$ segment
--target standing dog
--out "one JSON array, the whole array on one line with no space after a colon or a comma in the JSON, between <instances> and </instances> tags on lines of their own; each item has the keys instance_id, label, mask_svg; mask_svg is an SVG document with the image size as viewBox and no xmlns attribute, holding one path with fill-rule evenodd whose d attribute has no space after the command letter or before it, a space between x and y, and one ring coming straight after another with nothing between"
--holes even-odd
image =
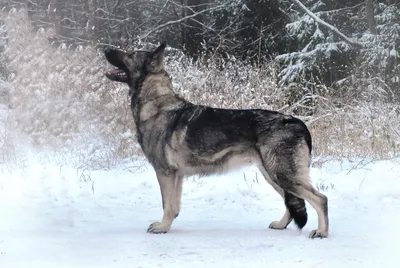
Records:
<instances>
[{"instance_id":1,"label":"standing dog","mask_svg":"<svg viewBox=\"0 0 400 268\"><path fill-rule=\"evenodd\" d=\"M215 108L193 104L179 97L173 91L171 81L164 68L163 56L166 44L162 43L155 51L137 51L130 53L115 49L107 48L104 52L108 62L118 68L105 73L110 80L128 83L130 90L131 108L136 126L138 141L144 154L155 170L161 191L164 212L162 221L151 224L147 231L151 233L168 233L173 220L179 215L183 177L197 174L204 175L226 172L234 168L251 164L257 165L265 178L284 199L287 210L280 221L271 222L270 229L285 229L292 219L300 229L305 226L307 219L305 200L311 204L318 214L318 229L311 232L310 238L323 238L328 236L328 206L327 197L316 190L309 181L309 168L311 153L311 135L305 124L299 119L273 111L257 109L241 110Z\"/></svg>"}]
</instances>

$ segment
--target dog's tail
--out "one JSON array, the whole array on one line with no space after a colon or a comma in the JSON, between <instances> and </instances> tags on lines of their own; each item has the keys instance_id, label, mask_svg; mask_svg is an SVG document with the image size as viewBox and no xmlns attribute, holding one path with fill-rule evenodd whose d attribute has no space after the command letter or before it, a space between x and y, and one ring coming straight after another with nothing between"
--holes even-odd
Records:
<instances>
[{"instance_id":1,"label":"dog's tail","mask_svg":"<svg viewBox=\"0 0 400 268\"><path fill-rule=\"evenodd\" d=\"M285 204L290 213L291 217L293 218L295 223L298 227L300 229L301 229L306 225L308 217L305 205L305 203L304 199L299 198L287 192L285 192Z\"/></svg>"}]
</instances>

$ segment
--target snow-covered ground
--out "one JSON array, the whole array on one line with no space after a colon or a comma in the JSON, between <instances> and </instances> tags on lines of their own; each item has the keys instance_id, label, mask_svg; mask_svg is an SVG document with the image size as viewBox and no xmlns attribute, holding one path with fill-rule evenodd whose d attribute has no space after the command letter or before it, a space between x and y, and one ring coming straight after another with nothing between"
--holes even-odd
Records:
<instances>
[{"instance_id":1,"label":"snow-covered ground","mask_svg":"<svg viewBox=\"0 0 400 268\"><path fill-rule=\"evenodd\" d=\"M40 153L25 148L24 159L19 159L18 152L7 153L0 151L0 155L9 157L0 158L0 268L93 267L263 267L375 267L398 267L400 231L398 227L400 218L400 159L385 161L314 159L310 180L329 197L330 237L323 240L312 240L308 238L308 233L318 225L315 211L308 205L309 221L301 233L292 224L284 231L269 230L268 226L271 221L280 219L284 211L284 204L279 195L269 186L255 167L249 167L226 175L186 179L184 186L182 210L168 234L158 235L145 233L149 223L160 220L162 215L161 200L158 184L153 170L147 163L128 163L110 170L75 169L67 163L68 156ZM0 111L0 126L5 122L6 112L4 107ZM9 149L3 138L0 142L0 150ZM4 127L0 131L1 136L7 134Z\"/></svg>"},{"instance_id":2,"label":"snow-covered ground","mask_svg":"<svg viewBox=\"0 0 400 268\"><path fill-rule=\"evenodd\" d=\"M329 211L331 228L330 237L323 240L310 240L307 234L317 226L316 212L308 205L309 221L301 233L292 224L284 231L269 230L268 226L271 221L280 219L284 211L284 205L280 197L263 179L254 166L227 175L202 178L188 178L185 182L182 209L169 234L157 235L145 233L149 224L162 218L160 193L154 173L148 165L138 169L121 167L110 170L77 170L71 167L33 159L25 161L24 167L12 169L3 166L0 172L0 268L29 267L251 267L376 267L398 267L400 231L398 227L400 218L400 163L395 161L367 162L329 161L315 160L311 173L313 184L319 186L329 198Z\"/></svg>"}]
</instances>

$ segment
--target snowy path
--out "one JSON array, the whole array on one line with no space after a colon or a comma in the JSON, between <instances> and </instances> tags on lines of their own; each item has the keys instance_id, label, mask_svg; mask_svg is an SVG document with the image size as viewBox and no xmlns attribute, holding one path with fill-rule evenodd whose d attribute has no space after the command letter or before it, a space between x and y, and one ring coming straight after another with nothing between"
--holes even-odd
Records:
<instances>
[{"instance_id":1,"label":"snowy path","mask_svg":"<svg viewBox=\"0 0 400 268\"><path fill-rule=\"evenodd\" d=\"M109 171L77 171L71 168L54 166L49 164L30 164L21 171L0 171L0 268L29 267L238 267L349 267L396 267L400 258L400 231L398 227L400 216L400 164L395 162L378 162L352 170L357 163L329 162L311 172L313 184L320 183L329 188L323 192L328 196L331 230L330 238L323 240L309 240L308 233L317 226L316 214L308 204L309 221L301 233L292 225L285 231L275 231L267 228L270 222L279 219L284 211L282 200L252 167L225 176L187 179L184 185L182 212L173 225L170 233L163 235L152 235L145 232L151 222L159 220L162 214L159 190L153 170L131 173L121 168ZM83 177L89 182L82 182Z\"/></svg>"}]
</instances>

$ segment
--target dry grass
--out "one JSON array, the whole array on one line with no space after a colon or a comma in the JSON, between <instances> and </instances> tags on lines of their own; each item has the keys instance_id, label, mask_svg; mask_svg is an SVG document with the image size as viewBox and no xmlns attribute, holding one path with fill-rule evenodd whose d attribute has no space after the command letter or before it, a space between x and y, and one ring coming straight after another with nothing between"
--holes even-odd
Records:
<instances>
[{"instance_id":1,"label":"dry grass","mask_svg":"<svg viewBox=\"0 0 400 268\"><path fill-rule=\"evenodd\" d=\"M30 142L36 147L56 152L67 151L79 156L80 160L76 160L76 164L93 166L95 162L100 167L108 167L116 164L121 160L138 154L138 148L134 145L135 141L131 115L127 107L125 88L112 83L105 78L103 74L106 67L103 59L97 51L90 47L79 47L74 52L64 47L53 48L49 43L47 39L49 32L43 30L34 33L25 12L21 9L5 17L6 28L9 36L9 56L10 60L9 69L13 73L10 82L10 90L12 111L9 117L15 129L28 135Z\"/></svg>"},{"instance_id":2,"label":"dry grass","mask_svg":"<svg viewBox=\"0 0 400 268\"><path fill-rule=\"evenodd\" d=\"M400 151L400 143L399 126L396 122L400 121L398 110L399 105L381 104L376 106L372 103L365 103L358 106L345 105L342 109L336 108L326 109L320 117L311 118L308 124L313 135L314 141L314 155L328 155L342 157L365 157L377 159L388 159L399 155Z\"/></svg>"},{"instance_id":3,"label":"dry grass","mask_svg":"<svg viewBox=\"0 0 400 268\"><path fill-rule=\"evenodd\" d=\"M19 141L24 140L19 137L17 137L15 131L13 131L13 126L9 123L13 122L9 118L7 111L8 108L4 105L0 104L0 169L6 169L11 172L13 166L24 167L26 159L23 150L24 143Z\"/></svg>"},{"instance_id":4,"label":"dry grass","mask_svg":"<svg viewBox=\"0 0 400 268\"><path fill-rule=\"evenodd\" d=\"M135 157L141 153L135 141L133 122L127 98L127 87L107 80L103 74L107 65L101 53L92 47L81 47L73 51L65 47L52 48L47 39L49 32L44 30L34 33L24 10L20 10L4 16L9 38L10 69L13 73L10 83L11 104L13 108L8 118L8 123L12 129L28 138L28 142L41 150L52 151L56 155L63 155L65 161L69 161L78 167L108 168ZM400 147L398 107L381 103L377 100L374 104L365 102L357 103L344 97L339 98L329 89L312 84L300 88L295 86L285 87L277 84L277 68L273 62L259 68L244 64L233 59L223 61L210 59L195 64L179 53L173 53L167 59L166 68L172 77L175 90L187 99L195 103L228 108L262 108L278 110L286 113L299 115L307 122L313 135L314 155L321 156L388 158L398 154ZM0 140L6 150L12 153L15 138L2 131L0 135ZM288 96L298 95L298 100L293 103L288 102Z\"/></svg>"}]
</instances>

